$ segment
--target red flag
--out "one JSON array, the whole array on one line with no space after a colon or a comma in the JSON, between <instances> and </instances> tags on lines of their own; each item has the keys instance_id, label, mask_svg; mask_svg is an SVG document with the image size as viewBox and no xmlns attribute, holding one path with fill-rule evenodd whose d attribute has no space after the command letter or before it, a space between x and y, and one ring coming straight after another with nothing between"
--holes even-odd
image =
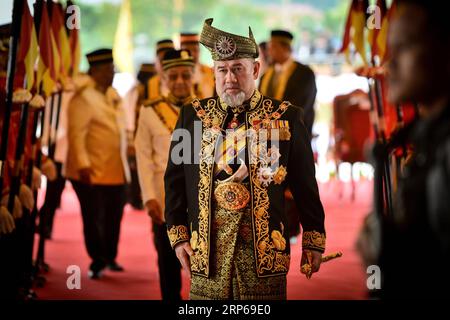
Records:
<instances>
[{"instance_id":1,"label":"red flag","mask_svg":"<svg viewBox=\"0 0 450 320\"><path fill-rule=\"evenodd\" d=\"M30 91L34 84L34 69L38 54L37 38L33 21L28 5L26 0L24 0L23 11L22 15L20 44L17 63L20 69L24 68L26 79L26 87Z\"/></svg>"},{"instance_id":2,"label":"red flag","mask_svg":"<svg viewBox=\"0 0 450 320\"><path fill-rule=\"evenodd\" d=\"M76 75L79 71L79 66L81 57L81 53L78 29L76 23L78 18L76 16L77 11L71 11L67 9L73 6L73 2L69 0L67 2L66 11L68 15L70 11L70 16L66 16L66 22L70 19L69 36L69 43L71 55L71 59L70 74L72 76Z\"/></svg>"},{"instance_id":3,"label":"red flag","mask_svg":"<svg viewBox=\"0 0 450 320\"><path fill-rule=\"evenodd\" d=\"M52 79L56 80L56 71L53 64L54 59L51 40L50 22L49 20L48 13L45 6L42 11L41 18L41 22L39 36L39 40L40 56L42 61L46 67L50 70L50 74Z\"/></svg>"},{"instance_id":4,"label":"red flag","mask_svg":"<svg viewBox=\"0 0 450 320\"><path fill-rule=\"evenodd\" d=\"M348 48L350 44L350 35L352 20L352 14L356 7L356 4L357 0L352 0L349 10L346 22L344 33L342 46L340 50L339 49L339 53L344 53Z\"/></svg>"},{"instance_id":5,"label":"red flag","mask_svg":"<svg viewBox=\"0 0 450 320\"><path fill-rule=\"evenodd\" d=\"M368 0L352 0L347 19L344 33L343 42L342 48L340 49L340 53L346 53L347 58L349 58L350 48L350 44L353 44L354 49L359 55L364 64L367 65L367 60L365 46L365 35L367 16Z\"/></svg>"},{"instance_id":6,"label":"red flag","mask_svg":"<svg viewBox=\"0 0 450 320\"><path fill-rule=\"evenodd\" d=\"M40 28L39 37L39 44L40 56L37 75L37 84L39 85L43 80L44 90L47 95L51 94L58 77L57 71L54 64L55 60L55 55L53 42L51 28L47 10L44 3L44 5L42 8Z\"/></svg>"},{"instance_id":7,"label":"red flag","mask_svg":"<svg viewBox=\"0 0 450 320\"><path fill-rule=\"evenodd\" d=\"M387 14L388 9L387 8L386 0L377 0L376 5L379 11L375 13L380 15L379 20L381 23L380 27L377 25L374 29L370 30L369 37L369 42L371 46L371 55L373 60L375 58L374 57L379 55L379 50L378 37Z\"/></svg>"},{"instance_id":8,"label":"red flag","mask_svg":"<svg viewBox=\"0 0 450 320\"><path fill-rule=\"evenodd\" d=\"M51 13L50 22L52 33L53 40L52 42L53 52L56 53L54 57L55 58L54 65L57 74L58 80L61 80L61 77L64 77L64 69L62 61L63 61L62 48L62 43L63 39L60 36L60 30L64 28L64 21L61 15L57 4L49 0L48 4L48 8Z\"/></svg>"},{"instance_id":9,"label":"red flag","mask_svg":"<svg viewBox=\"0 0 450 320\"><path fill-rule=\"evenodd\" d=\"M390 24L390 23L395 17L397 15L398 9L396 0L393 0L393 1L388 11L384 20L383 21L382 27L377 38L377 53L379 56L382 63L386 62L387 56L388 56L387 37L388 32Z\"/></svg>"},{"instance_id":10,"label":"red flag","mask_svg":"<svg viewBox=\"0 0 450 320\"><path fill-rule=\"evenodd\" d=\"M60 50L61 60L61 70L64 76L68 76L70 71L72 57L71 56L69 40L65 25L63 6L60 4L55 4L54 10L55 12L55 18L58 22L59 29L58 30L58 36L60 47L59 45Z\"/></svg>"}]
</instances>

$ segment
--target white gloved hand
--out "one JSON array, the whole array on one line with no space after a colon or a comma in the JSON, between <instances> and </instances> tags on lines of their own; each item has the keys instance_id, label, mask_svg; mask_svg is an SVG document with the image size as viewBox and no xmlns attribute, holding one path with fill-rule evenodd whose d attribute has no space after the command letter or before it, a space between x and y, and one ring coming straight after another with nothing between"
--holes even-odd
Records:
<instances>
[{"instance_id":1,"label":"white gloved hand","mask_svg":"<svg viewBox=\"0 0 450 320\"><path fill-rule=\"evenodd\" d=\"M33 191L26 185L25 184L21 184L20 186L19 193L19 197L20 201L24 207L30 211L34 208L34 205L35 203Z\"/></svg>"},{"instance_id":2,"label":"white gloved hand","mask_svg":"<svg viewBox=\"0 0 450 320\"><path fill-rule=\"evenodd\" d=\"M40 188L41 184L41 177L42 173L41 172L37 167L33 167L32 180L32 188L33 190L37 190Z\"/></svg>"},{"instance_id":3,"label":"white gloved hand","mask_svg":"<svg viewBox=\"0 0 450 320\"><path fill-rule=\"evenodd\" d=\"M41 168L42 174L44 174L46 176L49 181L53 181L57 179L58 174L57 173L57 168L55 164L51 159L47 159L42 163Z\"/></svg>"},{"instance_id":4,"label":"white gloved hand","mask_svg":"<svg viewBox=\"0 0 450 320\"><path fill-rule=\"evenodd\" d=\"M15 196L14 203L13 218L16 219L20 219L22 216L23 215L22 204L20 201L19 197ZM9 198L9 194L6 194L1 200L1 206L7 208L8 206Z\"/></svg>"},{"instance_id":5,"label":"white gloved hand","mask_svg":"<svg viewBox=\"0 0 450 320\"><path fill-rule=\"evenodd\" d=\"M4 234L8 234L12 232L15 228L14 218L13 217L10 213L5 206L2 205L0 209L0 235Z\"/></svg>"}]
</instances>

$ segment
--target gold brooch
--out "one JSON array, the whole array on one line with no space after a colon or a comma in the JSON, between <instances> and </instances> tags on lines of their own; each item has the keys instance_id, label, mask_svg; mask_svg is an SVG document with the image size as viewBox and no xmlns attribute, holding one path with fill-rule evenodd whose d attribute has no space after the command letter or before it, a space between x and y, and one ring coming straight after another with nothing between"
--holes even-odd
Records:
<instances>
[{"instance_id":1,"label":"gold brooch","mask_svg":"<svg viewBox=\"0 0 450 320\"><path fill-rule=\"evenodd\" d=\"M280 184L284 181L287 174L287 171L285 167L284 166L280 166L276 171L273 177L273 180L275 184Z\"/></svg>"},{"instance_id":2,"label":"gold brooch","mask_svg":"<svg viewBox=\"0 0 450 320\"><path fill-rule=\"evenodd\" d=\"M239 210L243 208L247 205L250 200L250 194L245 186L239 183L231 182L226 182L228 183L219 184L216 188L214 192L215 197L219 205L220 206L228 210Z\"/></svg>"}]
</instances>

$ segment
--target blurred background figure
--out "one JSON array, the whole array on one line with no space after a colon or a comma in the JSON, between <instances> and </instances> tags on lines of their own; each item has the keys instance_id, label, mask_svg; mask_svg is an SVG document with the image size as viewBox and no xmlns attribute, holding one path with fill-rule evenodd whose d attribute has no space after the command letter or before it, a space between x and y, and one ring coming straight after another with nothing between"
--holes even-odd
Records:
<instances>
[{"instance_id":1,"label":"blurred background figure","mask_svg":"<svg viewBox=\"0 0 450 320\"><path fill-rule=\"evenodd\" d=\"M124 97L123 102L124 108L127 114L127 134L128 148L127 153L131 176L131 182L127 187L127 202L131 204L136 209L142 209L142 198L138 180L136 160L134 144L133 142L137 128L137 125L139 117L140 107L147 98L148 96L148 88L147 84L150 78L156 75L156 69L154 63L143 63L140 67L137 76L137 82Z\"/></svg>"},{"instance_id":2,"label":"blurred background figure","mask_svg":"<svg viewBox=\"0 0 450 320\"><path fill-rule=\"evenodd\" d=\"M105 266L114 271L123 271L122 267L116 261L122 216L125 203L125 184L131 180L126 157L126 118L119 94L111 87L114 75L114 67L111 49L98 49L86 55L90 65L89 73L91 80L71 101L69 107L69 123L68 127L69 145L66 174L70 180L80 202L86 248L92 261L89 270L89 276L93 279L99 279Z\"/></svg>"},{"instance_id":3,"label":"blurred background figure","mask_svg":"<svg viewBox=\"0 0 450 320\"><path fill-rule=\"evenodd\" d=\"M304 122L308 131L310 136L312 136L312 128L314 121L315 114L314 107L317 91L314 72L307 66L295 61L292 55L292 42L294 37L290 32L283 30L272 30L269 45L269 54L272 64L266 71L261 80L259 88L262 94L280 100L285 100L289 101L293 104L301 107L304 111Z\"/></svg>"},{"instance_id":4,"label":"blurred background figure","mask_svg":"<svg viewBox=\"0 0 450 320\"><path fill-rule=\"evenodd\" d=\"M165 52L174 49L174 44L172 40L168 39L164 39L157 42L156 47L156 51L155 64L156 74L151 77L148 81L147 86L147 94L146 99L152 99L157 98L161 96L167 96L168 92L168 88L164 82L162 75L163 70L162 69L162 60L164 56Z\"/></svg>"},{"instance_id":5,"label":"blurred background figure","mask_svg":"<svg viewBox=\"0 0 450 320\"><path fill-rule=\"evenodd\" d=\"M259 54L260 54L258 59L260 63L261 67L260 68L260 74L258 80L258 85L260 81L262 76L270 65L271 63L271 59L268 50L268 43L265 41L259 43L258 48L259 46Z\"/></svg>"},{"instance_id":6,"label":"blurred background figure","mask_svg":"<svg viewBox=\"0 0 450 320\"><path fill-rule=\"evenodd\" d=\"M394 104L409 103L420 104L421 112L420 118L400 131L394 139L413 145L413 152L400 174L398 191L395 193L393 214L385 219L380 265L384 280L382 291L384 298L440 298L450 284L450 279L448 275L450 256L450 206L448 201L450 193L450 92L448 88L450 81L450 27L448 21L448 15L438 1L398 0L398 14L393 21L389 30L388 43L390 58L388 65L389 98Z\"/></svg>"},{"instance_id":7,"label":"blurred background figure","mask_svg":"<svg viewBox=\"0 0 450 320\"><path fill-rule=\"evenodd\" d=\"M169 95L144 102L141 109L138 127L135 140L136 156L144 206L152 220L154 242L158 256L158 265L160 288L163 300L176 301L181 300L181 266L170 244L167 232L167 226L164 219L164 200L165 196L164 187L164 174L168 160L171 135L175 127L181 107L193 100L192 93L195 63L193 58L187 50L171 50L166 52L162 61L163 75L169 90Z\"/></svg>"},{"instance_id":8,"label":"blurred background figure","mask_svg":"<svg viewBox=\"0 0 450 320\"><path fill-rule=\"evenodd\" d=\"M200 63L199 59L200 57L199 35L195 33L180 33L180 49L188 50L193 58L195 63L193 84L194 90L194 94L197 98L201 99L213 96L214 94L214 76L212 68Z\"/></svg>"}]
</instances>

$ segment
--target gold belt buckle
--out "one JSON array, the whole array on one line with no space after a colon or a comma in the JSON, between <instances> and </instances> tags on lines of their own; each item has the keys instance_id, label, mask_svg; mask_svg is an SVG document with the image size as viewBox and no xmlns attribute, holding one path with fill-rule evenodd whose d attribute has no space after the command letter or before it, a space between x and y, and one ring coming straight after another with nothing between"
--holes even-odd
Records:
<instances>
[{"instance_id":1,"label":"gold belt buckle","mask_svg":"<svg viewBox=\"0 0 450 320\"><path fill-rule=\"evenodd\" d=\"M214 193L216 200L220 206L228 210L239 210L246 207L250 199L250 194L247 188L243 184L234 182L229 182L220 184L215 188Z\"/></svg>"}]
</instances>

